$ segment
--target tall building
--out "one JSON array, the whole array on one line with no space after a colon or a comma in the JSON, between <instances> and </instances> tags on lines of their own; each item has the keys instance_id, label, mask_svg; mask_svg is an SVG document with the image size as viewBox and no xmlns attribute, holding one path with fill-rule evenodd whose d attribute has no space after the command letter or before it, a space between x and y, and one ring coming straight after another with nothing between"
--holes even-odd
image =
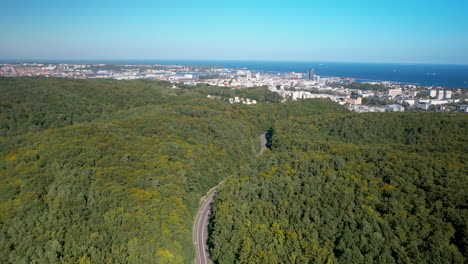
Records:
<instances>
[{"instance_id":1,"label":"tall building","mask_svg":"<svg viewBox=\"0 0 468 264\"><path fill-rule=\"evenodd\" d=\"M435 98L440 99L438 100L444 99L444 90L438 90L437 95L437 97Z\"/></svg>"},{"instance_id":2,"label":"tall building","mask_svg":"<svg viewBox=\"0 0 468 264\"><path fill-rule=\"evenodd\" d=\"M311 68L308 73L308 80L310 81L314 80L315 72L314 68Z\"/></svg>"},{"instance_id":3,"label":"tall building","mask_svg":"<svg viewBox=\"0 0 468 264\"><path fill-rule=\"evenodd\" d=\"M419 91L414 90L410 90L412 91L409 91L409 95L410 97L414 97L417 96L418 92Z\"/></svg>"},{"instance_id":4,"label":"tall building","mask_svg":"<svg viewBox=\"0 0 468 264\"><path fill-rule=\"evenodd\" d=\"M448 90L445 90L444 95L445 93L444 98L445 99L451 99L452 95L452 91Z\"/></svg>"}]
</instances>

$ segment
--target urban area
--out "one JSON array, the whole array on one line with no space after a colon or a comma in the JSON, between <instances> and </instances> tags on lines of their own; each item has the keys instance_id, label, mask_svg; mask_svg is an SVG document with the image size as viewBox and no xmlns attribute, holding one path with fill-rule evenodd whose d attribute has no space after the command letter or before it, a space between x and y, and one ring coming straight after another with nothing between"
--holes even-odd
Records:
<instances>
[{"instance_id":1,"label":"urban area","mask_svg":"<svg viewBox=\"0 0 468 264\"><path fill-rule=\"evenodd\" d=\"M282 96L285 101L312 98L327 98L346 106L351 110L357 112L398 112L411 110L416 111L447 111L468 112L468 89L451 89L440 87L433 87L410 84L403 84L385 81L364 81L346 77L322 77L316 74L313 68L306 73L286 72L263 72L244 69L229 69L219 66L191 65L139 64L104 64L30 63L9 63L0 65L0 76L10 77L25 76L59 77L74 78L109 78L118 80L149 79L163 80L173 83L173 89L179 89L180 84L194 86L201 84L226 87L234 89L260 86L264 86ZM256 104L256 100L245 98L226 98L231 103ZM214 96L210 98L218 98Z\"/></svg>"}]
</instances>

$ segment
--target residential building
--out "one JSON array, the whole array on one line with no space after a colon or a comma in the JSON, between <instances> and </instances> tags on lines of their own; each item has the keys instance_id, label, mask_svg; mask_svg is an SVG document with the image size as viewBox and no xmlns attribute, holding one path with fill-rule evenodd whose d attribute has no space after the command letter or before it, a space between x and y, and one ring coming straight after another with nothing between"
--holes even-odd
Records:
<instances>
[{"instance_id":1,"label":"residential building","mask_svg":"<svg viewBox=\"0 0 468 264\"><path fill-rule=\"evenodd\" d=\"M361 105L362 103L362 98L360 97L356 97L358 98L350 98L349 102L350 102L351 105Z\"/></svg>"},{"instance_id":2,"label":"residential building","mask_svg":"<svg viewBox=\"0 0 468 264\"><path fill-rule=\"evenodd\" d=\"M455 108L455 110L459 112L463 112L468 113L468 105L457 105Z\"/></svg>"},{"instance_id":3,"label":"residential building","mask_svg":"<svg viewBox=\"0 0 468 264\"><path fill-rule=\"evenodd\" d=\"M390 105L386 105L383 107L387 110L385 111L394 112L403 112L405 109L406 108L400 105L394 104Z\"/></svg>"},{"instance_id":4,"label":"residential building","mask_svg":"<svg viewBox=\"0 0 468 264\"><path fill-rule=\"evenodd\" d=\"M447 89L444 93L444 99L451 99L452 95L452 91L448 90Z\"/></svg>"},{"instance_id":5,"label":"residential building","mask_svg":"<svg viewBox=\"0 0 468 264\"><path fill-rule=\"evenodd\" d=\"M444 90L438 90L437 95L437 97L436 98L440 100L444 99Z\"/></svg>"},{"instance_id":6,"label":"residential building","mask_svg":"<svg viewBox=\"0 0 468 264\"><path fill-rule=\"evenodd\" d=\"M398 88L399 89L392 89L388 90L388 95L392 97L393 98L397 96L398 95L402 94L402 89Z\"/></svg>"}]
</instances>

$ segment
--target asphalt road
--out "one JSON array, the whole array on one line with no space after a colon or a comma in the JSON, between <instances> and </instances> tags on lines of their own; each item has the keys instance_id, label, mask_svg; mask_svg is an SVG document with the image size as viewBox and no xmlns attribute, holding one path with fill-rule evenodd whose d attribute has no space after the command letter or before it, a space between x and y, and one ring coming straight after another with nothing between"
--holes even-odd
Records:
<instances>
[{"instance_id":1,"label":"asphalt road","mask_svg":"<svg viewBox=\"0 0 468 264\"><path fill-rule=\"evenodd\" d=\"M268 148L266 147L267 143L266 136L267 132L266 132L262 134L261 135L261 149L258 155L260 155Z\"/></svg>"},{"instance_id":2,"label":"asphalt road","mask_svg":"<svg viewBox=\"0 0 468 264\"><path fill-rule=\"evenodd\" d=\"M206 264L211 263L209 257L207 241L208 233L208 222L211 211L211 206L215 196L217 192L213 191L204 201L197 215L194 226L193 233L193 241L195 245L196 249L196 257L195 264Z\"/></svg>"},{"instance_id":3,"label":"asphalt road","mask_svg":"<svg viewBox=\"0 0 468 264\"><path fill-rule=\"evenodd\" d=\"M214 198L216 195L218 186L224 183L224 181L219 184L208 191L207 197L202 197L202 205L199 210L194 224L193 231L193 242L195 246L196 250L196 255L195 264L206 264L211 263L209 256L207 241L208 235L208 223ZM262 154L266 149L267 140L266 139L266 132L265 134L260 135L261 139L261 149L258 155Z\"/></svg>"}]
</instances>

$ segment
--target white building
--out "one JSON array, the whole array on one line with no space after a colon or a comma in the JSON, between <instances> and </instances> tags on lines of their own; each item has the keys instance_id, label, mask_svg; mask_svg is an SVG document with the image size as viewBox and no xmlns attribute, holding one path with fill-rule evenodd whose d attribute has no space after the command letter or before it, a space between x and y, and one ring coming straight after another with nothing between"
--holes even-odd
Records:
<instances>
[{"instance_id":1,"label":"white building","mask_svg":"<svg viewBox=\"0 0 468 264\"><path fill-rule=\"evenodd\" d=\"M441 105L446 104L452 102L450 99L450 101L446 100L429 100L429 104L436 105Z\"/></svg>"},{"instance_id":2,"label":"white building","mask_svg":"<svg viewBox=\"0 0 468 264\"><path fill-rule=\"evenodd\" d=\"M358 98L350 98L349 102L350 102L351 105L361 105L362 103L362 98L360 97L356 97Z\"/></svg>"},{"instance_id":3,"label":"white building","mask_svg":"<svg viewBox=\"0 0 468 264\"><path fill-rule=\"evenodd\" d=\"M389 95L393 98L397 96L398 95L402 94L402 89L391 89L389 90L388 91L388 95Z\"/></svg>"},{"instance_id":4,"label":"white building","mask_svg":"<svg viewBox=\"0 0 468 264\"><path fill-rule=\"evenodd\" d=\"M403 106L395 104L391 105L385 105L384 107L387 111L394 112L402 112L406 109Z\"/></svg>"},{"instance_id":5,"label":"white building","mask_svg":"<svg viewBox=\"0 0 468 264\"><path fill-rule=\"evenodd\" d=\"M444 99L444 90L438 90L437 95L437 99L442 100L440 99Z\"/></svg>"},{"instance_id":6,"label":"white building","mask_svg":"<svg viewBox=\"0 0 468 264\"><path fill-rule=\"evenodd\" d=\"M452 95L452 91L448 90L446 90L444 95L444 99L451 99Z\"/></svg>"},{"instance_id":7,"label":"white building","mask_svg":"<svg viewBox=\"0 0 468 264\"><path fill-rule=\"evenodd\" d=\"M401 99L403 100L398 100L397 103L400 104L407 103L411 106L415 106L417 101L418 100L412 99Z\"/></svg>"},{"instance_id":8,"label":"white building","mask_svg":"<svg viewBox=\"0 0 468 264\"><path fill-rule=\"evenodd\" d=\"M418 92L419 91L413 90L409 92L409 96L412 97L413 97L417 96Z\"/></svg>"},{"instance_id":9,"label":"white building","mask_svg":"<svg viewBox=\"0 0 468 264\"><path fill-rule=\"evenodd\" d=\"M189 82L184 82L184 84L192 86L196 86L196 82L192 81L187 81Z\"/></svg>"}]
</instances>

